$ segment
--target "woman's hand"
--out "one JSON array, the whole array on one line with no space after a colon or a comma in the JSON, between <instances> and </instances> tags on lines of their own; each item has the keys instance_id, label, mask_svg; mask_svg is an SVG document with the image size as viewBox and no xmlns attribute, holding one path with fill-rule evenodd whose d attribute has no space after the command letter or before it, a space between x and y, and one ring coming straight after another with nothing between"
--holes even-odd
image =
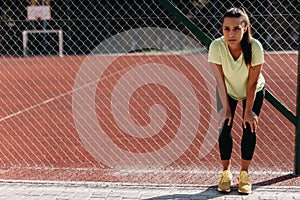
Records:
<instances>
[{"instance_id":1,"label":"woman's hand","mask_svg":"<svg viewBox=\"0 0 300 200\"><path fill-rule=\"evenodd\" d=\"M245 113L243 121L243 127L246 128L247 122L250 126L252 134L254 131L255 133L258 125L258 116L252 111L248 113Z\"/></svg>"},{"instance_id":2,"label":"woman's hand","mask_svg":"<svg viewBox=\"0 0 300 200\"><path fill-rule=\"evenodd\" d=\"M218 113L218 119L219 117L218 122L219 128L221 128L225 120L228 119L228 125L227 123L228 127L231 123L232 121L232 114L230 109L228 109L222 108Z\"/></svg>"}]
</instances>

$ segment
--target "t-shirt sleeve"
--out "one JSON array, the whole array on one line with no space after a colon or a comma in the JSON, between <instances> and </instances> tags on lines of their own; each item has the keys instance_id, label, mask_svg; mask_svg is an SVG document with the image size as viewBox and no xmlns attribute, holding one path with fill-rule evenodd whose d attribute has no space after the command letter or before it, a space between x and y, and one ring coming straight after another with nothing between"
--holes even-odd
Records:
<instances>
[{"instance_id":1,"label":"t-shirt sleeve","mask_svg":"<svg viewBox=\"0 0 300 200\"><path fill-rule=\"evenodd\" d=\"M209 48L208 57L208 62L214 63L217 64L221 64L220 48L219 43L217 40L215 40L210 44Z\"/></svg>"},{"instance_id":2,"label":"t-shirt sleeve","mask_svg":"<svg viewBox=\"0 0 300 200\"><path fill-rule=\"evenodd\" d=\"M252 43L252 60L251 65L254 66L261 64L265 63L264 62L264 51L262 45L259 41L254 39Z\"/></svg>"}]
</instances>

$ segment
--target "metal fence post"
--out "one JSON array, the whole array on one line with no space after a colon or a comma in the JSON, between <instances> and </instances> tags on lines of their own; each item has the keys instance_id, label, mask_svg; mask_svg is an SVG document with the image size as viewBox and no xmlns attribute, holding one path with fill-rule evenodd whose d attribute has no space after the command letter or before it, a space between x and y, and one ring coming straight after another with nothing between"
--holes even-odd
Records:
<instances>
[{"instance_id":1,"label":"metal fence post","mask_svg":"<svg viewBox=\"0 0 300 200\"><path fill-rule=\"evenodd\" d=\"M296 112L297 120L296 127L295 146L295 167L294 171L296 175L300 175L300 35L299 37L300 31L300 14L298 14L298 73L297 77L298 81L297 86L297 100L296 104L297 108Z\"/></svg>"}]
</instances>

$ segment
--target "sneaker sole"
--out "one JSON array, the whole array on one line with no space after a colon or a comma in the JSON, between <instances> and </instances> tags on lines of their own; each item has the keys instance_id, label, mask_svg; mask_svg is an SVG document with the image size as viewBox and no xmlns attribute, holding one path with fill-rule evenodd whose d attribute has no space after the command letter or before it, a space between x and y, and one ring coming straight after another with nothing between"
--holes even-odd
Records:
<instances>
[{"instance_id":1,"label":"sneaker sole","mask_svg":"<svg viewBox=\"0 0 300 200\"><path fill-rule=\"evenodd\" d=\"M222 193L227 193L231 192L231 189L225 190L219 189L221 188L217 188L218 191Z\"/></svg>"},{"instance_id":2,"label":"sneaker sole","mask_svg":"<svg viewBox=\"0 0 300 200\"><path fill-rule=\"evenodd\" d=\"M248 192L243 192L240 190L238 190L238 193L244 195L249 195L251 192L252 191Z\"/></svg>"}]
</instances>

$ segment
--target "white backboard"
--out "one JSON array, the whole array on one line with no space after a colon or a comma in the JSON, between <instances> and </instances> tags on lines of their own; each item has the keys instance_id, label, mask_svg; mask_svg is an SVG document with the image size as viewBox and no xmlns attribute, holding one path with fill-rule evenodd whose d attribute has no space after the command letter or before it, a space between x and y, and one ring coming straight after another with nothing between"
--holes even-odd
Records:
<instances>
[{"instance_id":1,"label":"white backboard","mask_svg":"<svg viewBox=\"0 0 300 200\"><path fill-rule=\"evenodd\" d=\"M50 6L27 6L27 20L50 20L51 18L51 11Z\"/></svg>"}]
</instances>

